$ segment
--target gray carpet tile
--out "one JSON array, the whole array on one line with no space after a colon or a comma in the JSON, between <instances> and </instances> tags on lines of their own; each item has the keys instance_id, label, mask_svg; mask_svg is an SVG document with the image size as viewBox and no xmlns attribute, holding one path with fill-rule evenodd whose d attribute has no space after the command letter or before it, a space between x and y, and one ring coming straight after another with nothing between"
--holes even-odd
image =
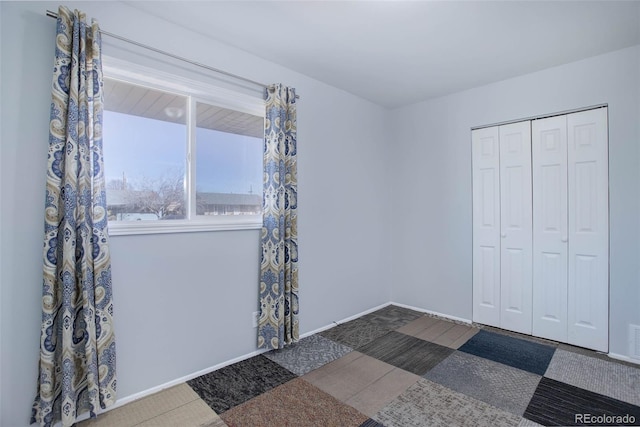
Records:
<instances>
[{"instance_id":1,"label":"gray carpet tile","mask_svg":"<svg viewBox=\"0 0 640 427\"><path fill-rule=\"evenodd\" d=\"M397 367L418 375L422 376L452 353L454 350L407 335L393 331L359 348L358 351Z\"/></svg>"},{"instance_id":2,"label":"gray carpet tile","mask_svg":"<svg viewBox=\"0 0 640 427\"><path fill-rule=\"evenodd\" d=\"M188 381L187 384L218 414L247 401L292 379L297 378L295 374L263 356L259 355L206 374Z\"/></svg>"},{"instance_id":3,"label":"gray carpet tile","mask_svg":"<svg viewBox=\"0 0 640 427\"><path fill-rule=\"evenodd\" d=\"M636 368L640 368L639 362L635 362L631 361L632 359L627 360L623 360L610 357L607 353L604 353L581 347L577 347L569 344L563 343L558 343L558 348L563 350L588 356L611 362L614 362L619 364Z\"/></svg>"},{"instance_id":4,"label":"gray carpet tile","mask_svg":"<svg viewBox=\"0 0 640 427\"><path fill-rule=\"evenodd\" d=\"M360 319L367 321L389 330L395 330L420 317L424 314L410 309L393 305L389 305L381 309L363 316Z\"/></svg>"},{"instance_id":5,"label":"gray carpet tile","mask_svg":"<svg viewBox=\"0 0 640 427\"><path fill-rule=\"evenodd\" d=\"M300 376L301 376L328 363L341 357L352 351L351 348L316 334L302 339L296 343L282 349L268 352L262 355Z\"/></svg>"},{"instance_id":6,"label":"gray carpet tile","mask_svg":"<svg viewBox=\"0 0 640 427\"><path fill-rule=\"evenodd\" d=\"M543 377L540 382L536 391L524 414L524 417L546 426L556 426L584 425L579 417L587 414L599 416L622 417L626 416L633 417L634 423L629 425L635 425L635 422L640 422L640 407L548 378ZM613 422L608 422L605 418L602 422L586 423L593 425L624 425L613 417Z\"/></svg>"},{"instance_id":7,"label":"gray carpet tile","mask_svg":"<svg viewBox=\"0 0 640 427\"><path fill-rule=\"evenodd\" d=\"M389 305L381 309L363 316L357 319L343 323L320 333L324 337L352 348L358 348L391 331L397 329L422 316L422 313L394 305Z\"/></svg>"},{"instance_id":8,"label":"gray carpet tile","mask_svg":"<svg viewBox=\"0 0 640 427\"><path fill-rule=\"evenodd\" d=\"M390 329L362 318L360 318L344 323L319 333L324 337L354 349L364 345L379 337L384 335L390 331Z\"/></svg>"},{"instance_id":9,"label":"gray carpet tile","mask_svg":"<svg viewBox=\"0 0 640 427\"><path fill-rule=\"evenodd\" d=\"M640 406L640 366L634 367L585 355L557 349L545 374L546 377L601 394L635 405Z\"/></svg>"},{"instance_id":10,"label":"gray carpet tile","mask_svg":"<svg viewBox=\"0 0 640 427\"><path fill-rule=\"evenodd\" d=\"M557 349L560 349L571 352L589 356L599 358L599 359L611 361L612 359L606 353L598 352L587 348L579 347L564 343L558 343ZM616 362L630 366L638 366L637 364L630 362L614 359L612 360L616 360Z\"/></svg>"},{"instance_id":11,"label":"gray carpet tile","mask_svg":"<svg viewBox=\"0 0 640 427\"><path fill-rule=\"evenodd\" d=\"M519 426L521 417L499 409L466 395L456 392L438 384L425 379L421 379L393 401L379 411L373 418L387 427L457 426L464 427L490 426L495 427Z\"/></svg>"},{"instance_id":12,"label":"gray carpet tile","mask_svg":"<svg viewBox=\"0 0 640 427\"><path fill-rule=\"evenodd\" d=\"M455 352L427 373L424 378L438 383L458 392L463 393L484 402L519 416L524 413L536 389L541 377L534 374L486 359L462 352Z\"/></svg>"}]
</instances>

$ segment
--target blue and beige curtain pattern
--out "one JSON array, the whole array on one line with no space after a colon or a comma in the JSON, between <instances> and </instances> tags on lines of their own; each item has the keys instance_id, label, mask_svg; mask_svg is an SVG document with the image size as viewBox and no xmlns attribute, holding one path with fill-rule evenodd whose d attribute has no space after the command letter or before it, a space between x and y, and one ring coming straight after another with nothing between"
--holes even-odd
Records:
<instances>
[{"instance_id":1,"label":"blue and beige curtain pattern","mask_svg":"<svg viewBox=\"0 0 640 427\"><path fill-rule=\"evenodd\" d=\"M268 87L266 91L266 105L264 157L263 222L261 238L262 249L259 293L260 313L258 328L258 348L278 349L299 339L298 311L298 255L297 232L297 169L296 102L295 90L278 84Z\"/></svg>"},{"instance_id":2,"label":"blue and beige curtain pattern","mask_svg":"<svg viewBox=\"0 0 640 427\"><path fill-rule=\"evenodd\" d=\"M101 42L98 24L94 21L89 26L83 13L60 7L58 14L53 81L46 190L41 339L38 384L31 421L47 427L61 420L63 426L71 426L81 413L88 411L94 416L97 409L111 406L116 400L115 351L110 259L107 238L107 217L103 167L102 138L102 81Z\"/></svg>"}]
</instances>

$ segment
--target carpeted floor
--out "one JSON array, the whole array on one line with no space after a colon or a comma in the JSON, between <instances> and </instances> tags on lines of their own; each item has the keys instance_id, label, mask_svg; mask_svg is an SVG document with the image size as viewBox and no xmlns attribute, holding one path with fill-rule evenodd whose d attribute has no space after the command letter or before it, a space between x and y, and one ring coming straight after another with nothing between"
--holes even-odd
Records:
<instances>
[{"instance_id":1,"label":"carpeted floor","mask_svg":"<svg viewBox=\"0 0 640 427\"><path fill-rule=\"evenodd\" d=\"M396 306L387 307L304 339L292 346L245 360L194 379L184 384L106 413L81 425L114 426L249 426L334 426L338 427L483 426L590 425L640 425L640 366L618 362L586 350L489 328L481 329L437 318Z\"/></svg>"}]
</instances>

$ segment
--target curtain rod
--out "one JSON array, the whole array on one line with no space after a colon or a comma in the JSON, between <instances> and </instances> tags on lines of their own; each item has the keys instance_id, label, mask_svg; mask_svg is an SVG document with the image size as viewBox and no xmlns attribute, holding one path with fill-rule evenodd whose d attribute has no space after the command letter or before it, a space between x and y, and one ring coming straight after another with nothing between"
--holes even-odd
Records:
<instances>
[{"instance_id":1,"label":"curtain rod","mask_svg":"<svg viewBox=\"0 0 640 427\"><path fill-rule=\"evenodd\" d=\"M184 62L224 75L250 83L267 89L268 85L222 70L176 55L166 51L161 50L151 46L143 44L116 34L100 29L100 33L107 36L132 44L137 46ZM58 13L46 9L46 16L56 19L58 18ZM297 94L296 99L301 98Z\"/></svg>"}]
</instances>

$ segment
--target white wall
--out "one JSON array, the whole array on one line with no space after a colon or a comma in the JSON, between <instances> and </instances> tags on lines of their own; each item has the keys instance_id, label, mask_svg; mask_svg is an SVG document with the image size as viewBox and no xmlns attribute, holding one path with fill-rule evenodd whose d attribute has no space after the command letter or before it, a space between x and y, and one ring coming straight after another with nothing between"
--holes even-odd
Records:
<instances>
[{"instance_id":1,"label":"white wall","mask_svg":"<svg viewBox=\"0 0 640 427\"><path fill-rule=\"evenodd\" d=\"M391 192L387 179L386 130L382 108L284 68L154 18L124 4L110 2L68 3L69 8L78 8L99 19L101 28L261 82L279 82L296 87L301 97L298 104L300 284L301 334L390 301L388 257L390 238L387 227L391 208L382 200ZM118 362L118 393L123 398L254 351L256 338L250 315L256 308L259 255L259 231L235 231L147 236L117 236L111 238ZM27 426L36 385L39 340L44 191L55 21L45 16L45 10L58 7L56 2L0 2L1 22L1 45L2 123L0 148L2 199L0 265L1 426Z\"/></svg>"},{"instance_id":2,"label":"white wall","mask_svg":"<svg viewBox=\"0 0 640 427\"><path fill-rule=\"evenodd\" d=\"M408 207L394 212L393 255L393 301L467 319L472 319L472 254L471 127L606 103L609 107L610 199L610 352L629 356L627 325L640 323L638 290L640 286L639 258L640 252L640 139L639 123L640 45L600 56L462 92L399 109L393 112L394 188L392 205Z\"/></svg>"}]
</instances>

